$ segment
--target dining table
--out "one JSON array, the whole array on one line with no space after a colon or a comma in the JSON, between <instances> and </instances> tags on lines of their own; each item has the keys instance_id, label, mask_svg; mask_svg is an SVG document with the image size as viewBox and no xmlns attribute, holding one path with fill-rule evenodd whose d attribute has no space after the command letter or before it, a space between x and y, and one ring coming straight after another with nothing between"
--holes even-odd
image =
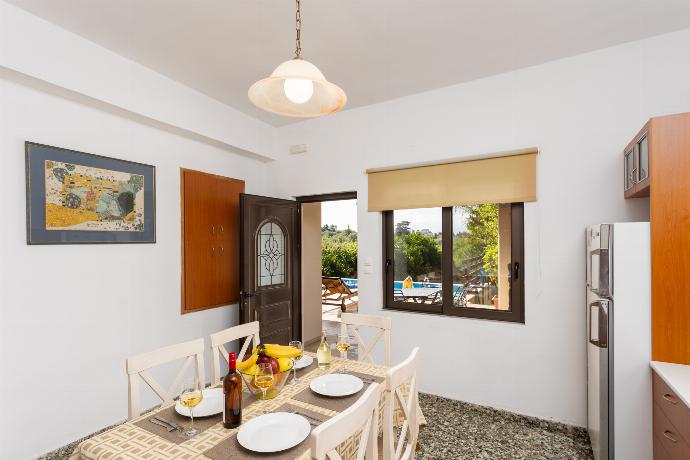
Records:
<instances>
[{"instance_id":1,"label":"dining table","mask_svg":"<svg viewBox=\"0 0 690 460\"><path fill-rule=\"evenodd\" d=\"M237 431L243 427L228 430L223 427L221 414L201 418L195 417L194 424L199 433L189 439L179 431L170 432L150 420L156 416L186 427L190 420L175 412L174 403L153 410L92 437L80 443L71 456L69 460L132 459L163 460L176 459L217 460L225 459L242 460L266 459L281 460L310 460L309 436L298 445L284 451L270 454L255 453L242 447L237 440ZM243 395L242 420L243 424L260 415L275 412L289 412L304 416L313 428L342 412L355 402L372 382L380 383L379 432L381 437L384 399L386 366L337 357L333 357L330 365L324 368L318 368L315 353L304 353L314 358L312 364L297 371L298 383L288 382L275 398L260 401L245 388ZM365 387L355 395L339 398L331 398L319 395L311 390L309 385L312 380L325 374L338 373L341 369L362 379ZM360 436L356 432L336 449L343 460L356 460ZM401 426L404 420L401 409L396 408L394 415L394 426ZM419 420L420 426L427 424L420 410Z\"/></svg>"}]
</instances>

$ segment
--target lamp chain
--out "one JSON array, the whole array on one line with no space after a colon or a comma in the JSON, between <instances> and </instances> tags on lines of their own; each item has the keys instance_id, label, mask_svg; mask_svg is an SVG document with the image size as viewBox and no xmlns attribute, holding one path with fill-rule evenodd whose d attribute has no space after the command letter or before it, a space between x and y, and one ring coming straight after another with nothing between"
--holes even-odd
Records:
<instances>
[{"instance_id":1,"label":"lamp chain","mask_svg":"<svg viewBox=\"0 0 690 460\"><path fill-rule=\"evenodd\" d=\"M301 59L301 9L300 0L296 0L296 42L295 59Z\"/></svg>"}]
</instances>

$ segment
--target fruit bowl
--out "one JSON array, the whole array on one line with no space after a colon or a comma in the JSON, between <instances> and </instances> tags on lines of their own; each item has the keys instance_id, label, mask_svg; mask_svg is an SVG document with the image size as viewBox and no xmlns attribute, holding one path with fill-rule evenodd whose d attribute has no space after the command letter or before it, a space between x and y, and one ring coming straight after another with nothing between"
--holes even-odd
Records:
<instances>
[{"instance_id":1,"label":"fruit bowl","mask_svg":"<svg viewBox=\"0 0 690 460\"><path fill-rule=\"evenodd\" d=\"M292 362L288 369L273 374L274 380L272 386L266 390L266 395L265 399L272 399L279 395L288 379L290 378L290 374L292 370ZM255 375L252 373L246 373L246 371L238 370L246 386L257 399L264 399L263 397L262 390L254 384Z\"/></svg>"}]
</instances>

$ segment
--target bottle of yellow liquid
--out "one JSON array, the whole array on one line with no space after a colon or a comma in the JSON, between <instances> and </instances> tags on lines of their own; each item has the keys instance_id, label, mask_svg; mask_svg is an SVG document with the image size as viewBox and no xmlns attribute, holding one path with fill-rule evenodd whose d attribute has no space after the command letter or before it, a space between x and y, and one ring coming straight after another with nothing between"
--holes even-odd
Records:
<instances>
[{"instance_id":1,"label":"bottle of yellow liquid","mask_svg":"<svg viewBox=\"0 0 690 460\"><path fill-rule=\"evenodd\" d=\"M325 368L329 366L332 358L330 345L326 339L326 332L322 330L322 338L320 343L317 349L317 360L319 368Z\"/></svg>"}]
</instances>

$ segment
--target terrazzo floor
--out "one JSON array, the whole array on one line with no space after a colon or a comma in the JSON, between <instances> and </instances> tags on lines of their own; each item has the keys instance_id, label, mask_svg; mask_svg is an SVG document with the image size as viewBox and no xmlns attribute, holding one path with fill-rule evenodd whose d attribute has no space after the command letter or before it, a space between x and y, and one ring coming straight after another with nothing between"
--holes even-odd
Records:
<instances>
[{"instance_id":1,"label":"terrazzo floor","mask_svg":"<svg viewBox=\"0 0 690 460\"><path fill-rule=\"evenodd\" d=\"M418 459L451 459L464 460L487 459L496 460L511 459L540 460L593 459L588 436L585 428L577 428L561 424L431 395L420 393L420 405L428 424L420 431Z\"/></svg>"}]
</instances>

